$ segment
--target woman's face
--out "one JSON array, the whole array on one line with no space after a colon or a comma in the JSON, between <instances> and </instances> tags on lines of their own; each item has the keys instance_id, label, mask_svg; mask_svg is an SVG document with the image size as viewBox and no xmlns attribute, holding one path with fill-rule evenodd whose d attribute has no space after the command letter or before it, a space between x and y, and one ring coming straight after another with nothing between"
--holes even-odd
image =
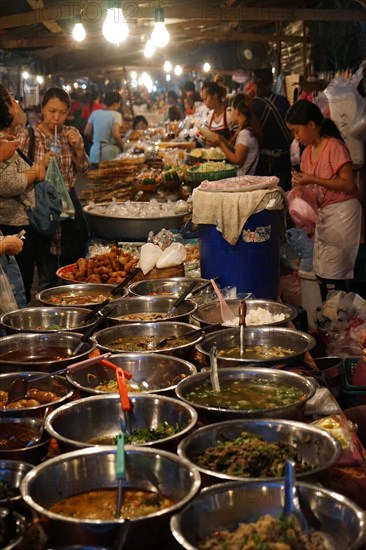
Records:
<instances>
[{"instance_id":1,"label":"woman's face","mask_svg":"<svg viewBox=\"0 0 366 550\"><path fill-rule=\"evenodd\" d=\"M293 134L294 138L298 140L302 144L305 146L312 144L316 138L318 134L317 128L314 122L310 121L307 125L293 124L287 124L287 126Z\"/></svg>"},{"instance_id":2,"label":"woman's face","mask_svg":"<svg viewBox=\"0 0 366 550\"><path fill-rule=\"evenodd\" d=\"M66 120L68 115L69 108L66 104L57 98L51 98L42 108L43 122L44 126L52 133L54 133L56 125L59 130Z\"/></svg>"},{"instance_id":3,"label":"woman's face","mask_svg":"<svg viewBox=\"0 0 366 550\"><path fill-rule=\"evenodd\" d=\"M218 99L216 95L212 95L208 93L206 89L203 89L201 93L201 97L207 108L211 110L215 108L216 107L218 103Z\"/></svg>"}]
</instances>

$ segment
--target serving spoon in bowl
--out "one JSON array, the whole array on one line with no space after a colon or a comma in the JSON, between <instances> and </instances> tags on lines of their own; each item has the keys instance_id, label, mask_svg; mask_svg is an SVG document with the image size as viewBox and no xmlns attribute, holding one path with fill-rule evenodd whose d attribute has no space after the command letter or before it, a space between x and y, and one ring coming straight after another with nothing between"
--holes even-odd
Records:
<instances>
[{"instance_id":1,"label":"serving spoon in bowl","mask_svg":"<svg viewBox=\"0 0 366 550\"><path fill-rule=\"evenodd\" d=\"M284 494L285 498L282 515L286 518L290 518L294 520L295 525L299 527L303 533L308 539L309 535L309 527L306 519L301 509L298 493L296 486L296 479L294 465L293 461L287 460L285 462L285 467Z\"/></svg>"}]
</instances>

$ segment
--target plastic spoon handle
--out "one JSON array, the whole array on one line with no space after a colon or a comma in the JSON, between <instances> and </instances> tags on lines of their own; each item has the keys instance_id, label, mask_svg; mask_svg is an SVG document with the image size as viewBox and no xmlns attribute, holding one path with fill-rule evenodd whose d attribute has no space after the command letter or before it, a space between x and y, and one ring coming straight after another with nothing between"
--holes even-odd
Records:
<instances>
[{"instance_id":1,"label":"plastic spoon handle","mask_svg":"<svg viewBox=\"0 0 366 550\"><path fill-rule=\"evenodd\" d=\"M245 347L245 334L246 318L247 306L245 300L240 301L239 310L239 315L240 337L240 355L242 356L244 355Z\"/></svg>"},{"instance_id":2,"label":"plastic spoon handle","mask_svg":"<svg viewBox=\"0 0 366 550\"><path fill-rule=\"evenodd\" d=\"M221 313L223 321L223 322L228 321L233 321L235 318L235 316L227 304L220 291L218 287L213 279L210 279L211 283L218 297L220 305Z\"/></svg>"},{"instance_id":3,"label":"plastic spoon handle","mask_svg":"<svg viewBox=\"0 0 366 550\"><path fill-rule=\"evenodd\" d=\"M189 286L183 293L173 304L171 308L166 315L166 317L170 317L173 312L184 300L196 285L198 281L194 280Z\"/></svg>"},{"instance_id":4,"label":"plastic spoon handle","mask_svg":"<svg viewBox=\"0 0 366 550\"><path fill-rule=\"evenodd\" d=\"M220 387L218 375L217 364L217 348L218 347L214 346L211 348L210 355L210 359L211 367L210 376L212 387L214 392L220 392Z\"/></svg>"},{"instance_id":5,"label":"plastic spoon handle","mask_svg":"<svg viewBox=\"0 0 366 550\"><path fill-rule=\"evenodd\" d=\"M124 288L137 274L141 272L141 268L136 268L129 273L124 280L111 290L111 294L114 295L118 294L118 292Z\"/></svg>"},{"instance_id":6,"label":"plastic spoon handle","mask_svg":"<svg viewBox=\"0 0 366 550\"><path fill-rule=\"evenodd\" d=\"M124 440L124 436L123 432L120 432L117 437L117 442L116 465L116 478L118 481L117 497L116 502L115 517L119 519L121 511L123 496L123 480L125 476L125 461Z\"/></svg>"},{"instance_id":7,"label":"plastic spoon handle","mask_svg":"<svg viewBox=\"0 0 366 550\"><path fill-rule=\"evenodd\" d=\"M122 369L118 368L117 367L116 374L117 381L121 402L122 410L125 411L130 411L131 407L130 401L128 397L128 393L127 388L125 377Z\"/></svg>"},{"instance_id":8,"label":"plastic spoon handle","mask_svg":"<svg viewBox=\"0 0 366 550\"><path fill-rule=\"evenodd\" d=\"M46 373L43 375L36 378L31 378L29 381L33 382L36 381L72 370L78 370L79 368L83 368L88 367L103 360L109 358L112 354L109 352L102 355L95 356L68 366L58 370L51 373Z\"/></svg>"}]
</instances>

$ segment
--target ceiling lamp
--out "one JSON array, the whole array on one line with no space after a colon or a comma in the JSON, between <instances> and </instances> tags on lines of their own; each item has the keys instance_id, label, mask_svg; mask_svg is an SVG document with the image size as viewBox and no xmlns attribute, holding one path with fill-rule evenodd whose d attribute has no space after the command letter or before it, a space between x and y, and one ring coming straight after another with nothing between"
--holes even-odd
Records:
<instances>
[{"instance_id":1,"label":"ceiling lamp","mask_svg":"<svg viewBox=\"0 0 366 550\"><path fill-rule=\"evenodd\" d=\"M180 76L182 74L183 70L181 66L180 65L176 65L174 69L174 72L176 76Z\"/></svg>"},{"instance_id":2,"label":"ceiling lamp","mask_svg":"<svg viewBox=\"0 0 366 550\"><path fill-rule=\"evenodd\" d=\"M144 52L144 56L147 58L151 58L154 54L156 49L154 44L153 44L152 40L149 39L146 44L145 47Z\"/></svg>"},{"instance_id":3,"label":"ceiling lamp","mask_svg":"<svg viewBox=\"0 0 366 550\"><path fill-rule=\"evenodd\" d=\"M86 36L86 32L84 27L81 21L81 16L82 15L78 14L75 17L75 25L73 29L72 34L74 40L80 42L84 40Z\"/></svg>"},{"instance_id":4,"label":"ceiling lamp","mask_svg":"<svg viewBox=\"0 0 366 550\"><path fill-rule=\"evenodd\" d=\"M24 70L21 75L24 80L27 80L29 77L30 76L28 71L26 70Z\"/></svg>"},{"instance_id":5,"label":"ceiling lamp","mask_svg":"<svg viewBox=\"0 0 366 550\"><path fill-rule=\"evenodd\" d=\"M211 67L209 63L207 62L205 62L203 66L203 71L207 73L211 70Z\"/></svg>"},{"instance_id":6,"label":"ceiling lamp","mask_svg":"<svg viewBox=\"0 0 366 550\"><path fill-rule=\"evenodd\" d=\"M170 37L168 30L166 29L164 15L164 9L159 7L155 11L155 19L154 28L151 35L151 39L155 47L162 48L166 46L169 43Z\"/></svg>"},{"instance_id":7,"label":"ceiling lamp","mask_svg":"<svg viewBox=\"0 0 366 550\"><path fill-rule=\"evenodd\" d=\"M44 83L44 79L42 75L37 75L36 78L36 82L41 85Z\"/></svg>"},{"instance_id":8,"label":"ceiling lamp","mask_svg":"<svg viewBox=\"0 0 366 550\"><path fill-rule=\"evenodd\" d=\"M172 68L172 66L171 62L167 60L167 62L166 60L163 67L164 69L164 71L168 73L171 72Z\"/></svg>"},{"instance_id":9,"label":"ceiling lamp","mask_svg":"<svg viewBox=\"0 0 366 550\"><path fill-rule=\"evenodd\" d=\"M119 44L125 40L129 32L128 25L124 18L124 16L121 8L115 6L120 4L114 0L108 0L108 4L107 15L102 27L102 31L105 38L110 42L114 44Z\"/></svg>"}]
</instances>

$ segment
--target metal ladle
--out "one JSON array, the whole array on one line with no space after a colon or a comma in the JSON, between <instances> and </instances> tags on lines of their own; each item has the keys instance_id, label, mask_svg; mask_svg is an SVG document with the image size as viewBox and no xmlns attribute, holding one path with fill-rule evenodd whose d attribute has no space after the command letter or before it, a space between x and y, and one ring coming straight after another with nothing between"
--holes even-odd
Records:
<instances>
[{"instance_id":1,"label":"metal ladle","mask_svg":"<svg viewBox=\"0 0 366 550\"><path fill-rule=\"evenodd\" d=\"M286 459L285 464L285 483L284 487L285 493L285 500L282 514L285 518L289 518L293 519L295 524L299 527L305 536L309 538L309 527L306 519L301 509L299 498L296 486L294 463Z\"/></svg>"},{"instance_id":2,"label":"metal ladle","mask_svg":"<svg viewBox=\"0 0 366 550\"><path fill-rule=\"evenodd\" d=\"M210 374L210 378L212 386L214 392L220 392L220 385L218 376L217 359L217 348L218 347L214 346L211 348L210 355L210 361L211 367Z\"/></svg>"}]
</instances>

